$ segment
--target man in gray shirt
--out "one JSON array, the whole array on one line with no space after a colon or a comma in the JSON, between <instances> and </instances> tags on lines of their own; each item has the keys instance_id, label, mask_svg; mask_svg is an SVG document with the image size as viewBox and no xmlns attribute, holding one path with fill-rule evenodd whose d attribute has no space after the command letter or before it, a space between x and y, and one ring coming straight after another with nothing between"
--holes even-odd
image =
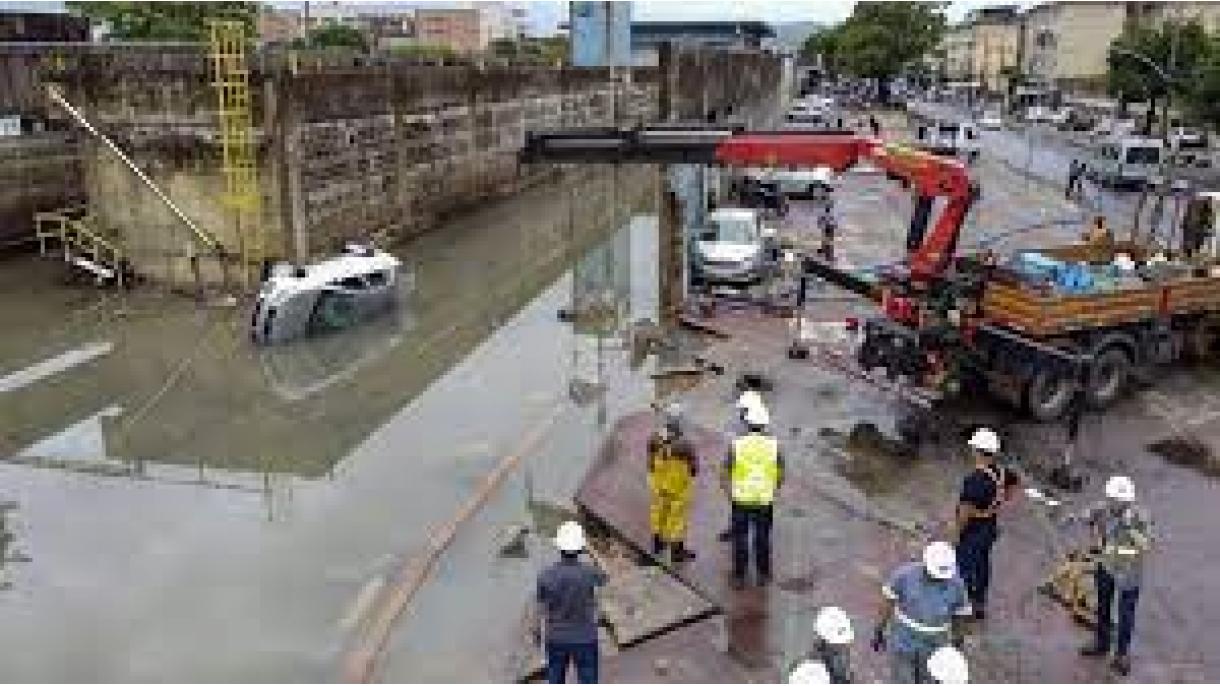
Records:
<instances>
[{"instance_id":1,"label":"man in gray shirt","mask_svg":"<svg viewBox=\"0 0 1220 686\"><path fill-rule=\"evenodd\" d=\"M1152 543L1151 521L1147 513L1135 504L1135 489L1132 480L1125 476L1112 476L1104 486L1108 502L1092 510L1090 523L1099 545L1098 567L1095 573L1097 597L1096 633L1094 642L1080 651L1083 656L1104 657L1109 653L1111 646L1111 633L1114 628L1112 606L1117 596L1117 635L1112 669L1125 677L1130 671L1129 649L1135 618L1135 612L1142 582L1144 559Z\"/></svg>"},{"instance_id":2,"label":"man in gray shirt","mask_svg":"<svg viewBox=\"0 0 1220 686\"><path fill-rule=\"evenodd\" d=\"M579 683L598 683L598 612L595 589L606 582L605 574L578 558L585 545L583 530L577 522L569 521L562 524L557 531L555 542L561 553L560 560L542 572L537 581L537 599L540 605L540 618L544 625L542 631L545 640L546 676L549 683L565 683L569 661L574 663Z\"/></svg>"}]
</instances>

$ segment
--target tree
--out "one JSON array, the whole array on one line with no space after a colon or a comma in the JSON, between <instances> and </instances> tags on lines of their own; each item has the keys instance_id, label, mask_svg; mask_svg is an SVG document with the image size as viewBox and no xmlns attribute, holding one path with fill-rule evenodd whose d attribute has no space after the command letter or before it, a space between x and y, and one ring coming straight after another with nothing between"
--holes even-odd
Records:
<instances>
[{"instance_id":1,"label":"tree","mask_svg":"<svg viewBox=\"0 0 1220 686\"><path fill-rule=\"evenodd\" d=\"M921 58L938 44L946 26L942 3L938 2L857 2L847 20L835 29L836 35L833 42L836 66L852 76L877 79L880 100L888 103L890 80L912 61Z\"/></svg>"},{"instance_id":2,"label":"tree","mask_svg":"<svg viewBox=\"0 0 1220 686\"><path fill-rule=\"evenodd\" d=\"M819 62L822 71L828 76L833 77L837 76L838 45L839 27L826 27L818 30L808 36L802 45L801 55L807 62Z\"/></svg>"},{"instance_id":3,"label":"tree","mask_svg":"<svg viewBox=\"0 0 1220 686\"><path fill-rule=\"evenodd\" d=\"M68 2L67 7L73 13L89 19L91 23L104 24L108 27L108 35L114 39L129 41L182 41L198 42L209 40L209 22L216 19L237 20L246 24L247 35L253 35L259 5L252 2L227 2Z\"/></svg>"},{"instance_id":4,"label":"tree","mask_svg":"<svg viewBox=\"0 0 1220 686\"><path fill-rule=\"evenodd\" d=\"M1183 23L1168 21L1159 26L1138 25L1129 27L1111 43L1107 71L1107 90L1118 98L1124 111L1129 102L1148 100L1149 112L1145 127L1146 133L1150 130L1158 99L1171 95L1180 98L1185 102L1203 105L1192 93L1197 87L1197 81L1193 76L1212 52L1211 41L1202 25L1196 19ZM1171 78L1167 84L1145 60L1154 64Z\"/></svg>"},{"instance_id":5,"label":"tree","mask_svg":"<svg viewBox=\"0 0 1220 686\"><path fill-rule=\"evenodd\" d=\"M1204 57L1190 81L1191 85L1185 96L1185 105L1192 115L1202 121L1210 122L1215 125L1220 125L1220 45L1213 45L1208 55Z\"/></svg>"},{"instance_id":6,"label":"tree","mask_svg":"<svg viewBox=\"0 0 1220 686\"><path fill-rule=\"evenodd\" d=\"M307 45L312 48L334 48L367 51L367 43L365 35L359 30L353 27L336 22L327 22L312 29L307 36Z\"/></svg>"}]
</instances>

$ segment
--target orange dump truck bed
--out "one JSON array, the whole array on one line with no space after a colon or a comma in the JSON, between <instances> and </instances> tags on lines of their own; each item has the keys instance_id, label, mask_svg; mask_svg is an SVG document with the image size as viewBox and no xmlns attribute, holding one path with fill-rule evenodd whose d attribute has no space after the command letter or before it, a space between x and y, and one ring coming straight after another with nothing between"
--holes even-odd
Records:
<instances>
[{"instance_id":1,"label":"orange dump truck bed","mask_svg":"<svg viewBox=\"0 0 1220 686\"><path fill-rule=\"evenodd\" d=\"M1082 294L1060 294L1045 288L1023 283L998 272L985 286L982 308L986 320L1036 338L1047 338L1091 329L1123 325L1169 315L1185 315L1220 311L1220 277L1184 275L1159 281L1124 285L1115 289ZM1125 252L1140 260L1144 251L1132 245L1119 244L1104 248L1082 245L1071 245L1039 251L1049 256L1068 261L1110 261L1117 252Z\"/></svg>"}]
</instances>

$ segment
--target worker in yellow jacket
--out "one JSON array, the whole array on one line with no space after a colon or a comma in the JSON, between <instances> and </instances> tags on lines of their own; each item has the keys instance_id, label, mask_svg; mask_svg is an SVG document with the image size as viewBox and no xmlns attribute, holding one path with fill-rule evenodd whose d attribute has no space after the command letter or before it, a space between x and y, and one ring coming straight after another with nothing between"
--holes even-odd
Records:
<instances>
[{"instance_id":1,"label":"worker in yellow jacket","mask_svg":"<svg viewBox=\"0 0 1220 686\"><path fill-rule=\"evenodd\" d=\"M680 406L675 404L668 407L665 412L664 423L660 431L650 436L648 443L648 476L650 491L650 524L653 537L653 554L662 555L667 547L672 551L672 562L677 563L695 557L685 546L685 536L697 469L697 461L693 447L682 435Z\"/></svg>"}]
</instances>

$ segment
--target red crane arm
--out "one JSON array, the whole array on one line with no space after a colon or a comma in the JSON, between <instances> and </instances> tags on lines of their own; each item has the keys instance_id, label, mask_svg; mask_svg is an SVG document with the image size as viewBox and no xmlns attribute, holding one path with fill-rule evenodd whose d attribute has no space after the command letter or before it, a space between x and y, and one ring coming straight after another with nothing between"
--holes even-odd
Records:
<instances>
[{"instance_id":1,"label":"red crane arm","mask_svg":"<svg viewBox=\"0 0 1220 686\"><path fill-rule=\"evenodd\" d=\"M738 133L721 140L716 147L715 158L720 164L768 167L826 167L841 172L863 161L871 163L914 189L918 196L931 199L946 198L945 203L932 230L924 240L922 226L913 228L915 239L910 246L909 267L913 278L933 278L942 274L951 259L961 227L974 197L966 167L959 161L896 145L887 145L876 139L848 134L835 135L817 134L804 135L786 132L774 134Z\"/></svg>"}]
</instances>

